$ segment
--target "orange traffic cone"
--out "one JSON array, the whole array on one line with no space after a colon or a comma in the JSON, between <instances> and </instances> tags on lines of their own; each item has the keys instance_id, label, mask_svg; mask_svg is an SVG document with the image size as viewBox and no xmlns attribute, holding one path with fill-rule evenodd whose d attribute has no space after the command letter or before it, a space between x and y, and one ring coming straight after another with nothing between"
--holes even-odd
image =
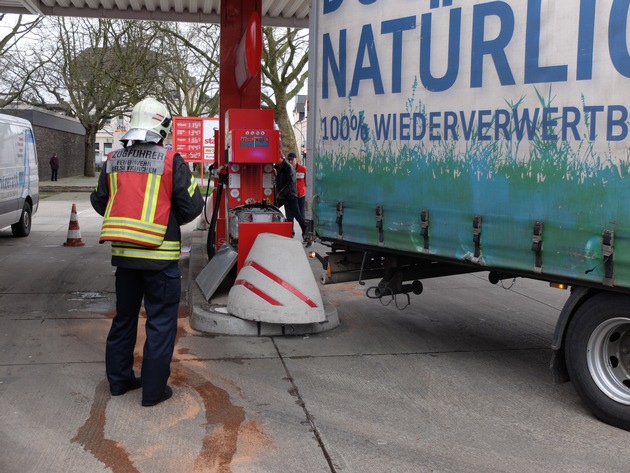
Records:
<instances>
[{"instance_id":1,"label":"orange traffic cone","mask_svg":"<svg viewBox=\"0 0 630 473\"><path fill-rule=\"evenodd\" d=\"M71 213L68 232L67 240L64 244L64 246L71 246L73 247L84 246L84 243L81 241L81 237L78 219L77 215L76 204L73 203Z\"/></svg>"}]
</instances>

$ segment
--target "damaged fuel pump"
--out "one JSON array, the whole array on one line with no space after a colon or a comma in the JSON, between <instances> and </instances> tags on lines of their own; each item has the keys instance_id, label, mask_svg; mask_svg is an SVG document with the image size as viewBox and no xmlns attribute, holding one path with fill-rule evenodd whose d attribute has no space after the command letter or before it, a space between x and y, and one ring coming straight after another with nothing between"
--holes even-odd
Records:
<instances>
[{"instance_id":1,"label":"damaged fuel pump","mask_svg":"<svg viewBox=\"0 0 630 473\"><path fill-rule=\"evenodd\" d=\"M225 164L215 170L215 188L213 194L213 208L208 230L207 249L209 264L199 276L203 279L205 270L210 280L202 285L204 293L208 299L228 275L233 279L243 266L245 259L257 236L262 233L270 233L291 237L292 225L274 204L274 165L280 155L279 131L274 128L274 115L272 110L248 109L229 109L225 116L225 149L222 154Z\"/></svg>"}]
</instances>

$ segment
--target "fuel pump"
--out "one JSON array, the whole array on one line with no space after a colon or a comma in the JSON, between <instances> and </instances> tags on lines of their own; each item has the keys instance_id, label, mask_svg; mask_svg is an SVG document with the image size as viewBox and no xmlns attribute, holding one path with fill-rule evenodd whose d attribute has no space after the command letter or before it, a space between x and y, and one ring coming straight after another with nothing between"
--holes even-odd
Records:
<instances>
[{"instance_id":1,"label":"fuel pump","mask_svg":"<svg viewBox=\"0 0 630 473\"><path fill-rule=\"evenodd\" d=\"M273 165L279 158L279 132L273 127L273 110L265 110L229 109L226 113L225 121L226 137L226 145L229 181L228 206L230 210L243 205L251 205L257 203L273 203Z\"/></svg>"},{"instance_id":2,"label":"fuel pump","mask_svg":"<svg viewBox=\"0 0 630 473\"><path fill-rule=\"evenodd\" d=\"M236 316L240 323L247 321L276 324L315 324L319 328L326 319L322 298L301 242L291 239L293 226L274 205L274 165L280 158L279 133L274 127L274 116L272 110L260 110L260 64L262 52L262 28L260 17L263 2L247 0L221 0L221 21L220 116L219 153L215 153L215 174L214 209L208 234L207 248L210 260L195 279L208 302L222 281L230 281L230 286L226 308L228 314ZM224 311L207 315L214 320L213 326L224 322ZM194 311L190 321L193 328L204 324ZM236 274L233 280L227 279L230 273Z\"/></svg>"},{"instance_id":3,"label":"fuel pump","mask_svg":"<svg viewBox=\"0 0 630 473\"><path fill-rule=\"evenodd\" d=\"M228 109L225 116L225 165L219 169L214 198L215 205L208 235L208 254L211 259L215 251L226 243L238 252L238 270L241 266L257 235L264 232L291 237L292 226L274 204L274 166L280 155L279 131L274 128L274 116L272 110L249 109Z\"/></svg>"}]
</instances>

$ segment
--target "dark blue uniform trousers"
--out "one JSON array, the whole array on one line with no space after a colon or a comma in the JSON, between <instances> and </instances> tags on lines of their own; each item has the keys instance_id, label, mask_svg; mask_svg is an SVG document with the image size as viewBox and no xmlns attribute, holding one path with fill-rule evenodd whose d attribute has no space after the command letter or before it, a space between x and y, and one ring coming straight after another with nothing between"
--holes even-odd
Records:
<instances>
[{"instance_id":1,"label":"dark blue uniform trousers","mask_svg":"<svg viewBox=\"0 0 630 473\"><path fill-rule=\"evenodd\" d=\"M146 339L144 346L141 374L144 401L153 401L162 398L170 373L170 369L177 329L178 310L181 292L181 273L177 262L173 262L166 269L158 271L131 269L120 267L116 268L116 315L112 322L106 345L106 371L111 390L119 389L135 377L133 367L139 314L143 298L147 319L145 327Z\"/></svg>"},{"instance_id":2,"label":"dark blue uniform trousers","mask_svg":"<svg viewBox=\"0 0 630 473\"><path fill-rule=\"evenodd\" d=\"M298 205L298 199L295 197L287 199L277 199L277 207L279 208L283 206L285 207L286 218L289 222L293 223L294 219L297 220L301 230L304 238L306 238L307 228L304 215L301 212ZM292 236L294 233L292 230Z\"/></svg>"}]
</instances>

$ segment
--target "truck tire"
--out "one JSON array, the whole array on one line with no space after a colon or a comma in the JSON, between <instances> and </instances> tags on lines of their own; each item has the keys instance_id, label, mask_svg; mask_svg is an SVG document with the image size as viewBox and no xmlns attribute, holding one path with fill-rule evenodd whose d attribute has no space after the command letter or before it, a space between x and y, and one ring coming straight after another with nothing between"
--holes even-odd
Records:
<instances>
[{"instance_id":1,"label":"truck tire","mask_svg":"<svg viewBox=\"0 0 630 473\"><path fill-rule=\"evenodd\" d=\"M582 400L595 416L606 423L630 431L630 295L602 292L589 299L578 309L569 323L565 343L565 352L568 372L575 389Z\"/></svg>"},{"instance_id":2,"label":"truck tire","mask_svg":"<svg viewBox=\"0 0 630 473\"><path fill-rule=\"evenodd\" d=\"M29 202L25 202L22 212L20 220L16 223L11 226L13 235L16 237L25 237L29 235L31 230L32 216L32 210L31 206Z\"/></svg>"}]
</instances>

